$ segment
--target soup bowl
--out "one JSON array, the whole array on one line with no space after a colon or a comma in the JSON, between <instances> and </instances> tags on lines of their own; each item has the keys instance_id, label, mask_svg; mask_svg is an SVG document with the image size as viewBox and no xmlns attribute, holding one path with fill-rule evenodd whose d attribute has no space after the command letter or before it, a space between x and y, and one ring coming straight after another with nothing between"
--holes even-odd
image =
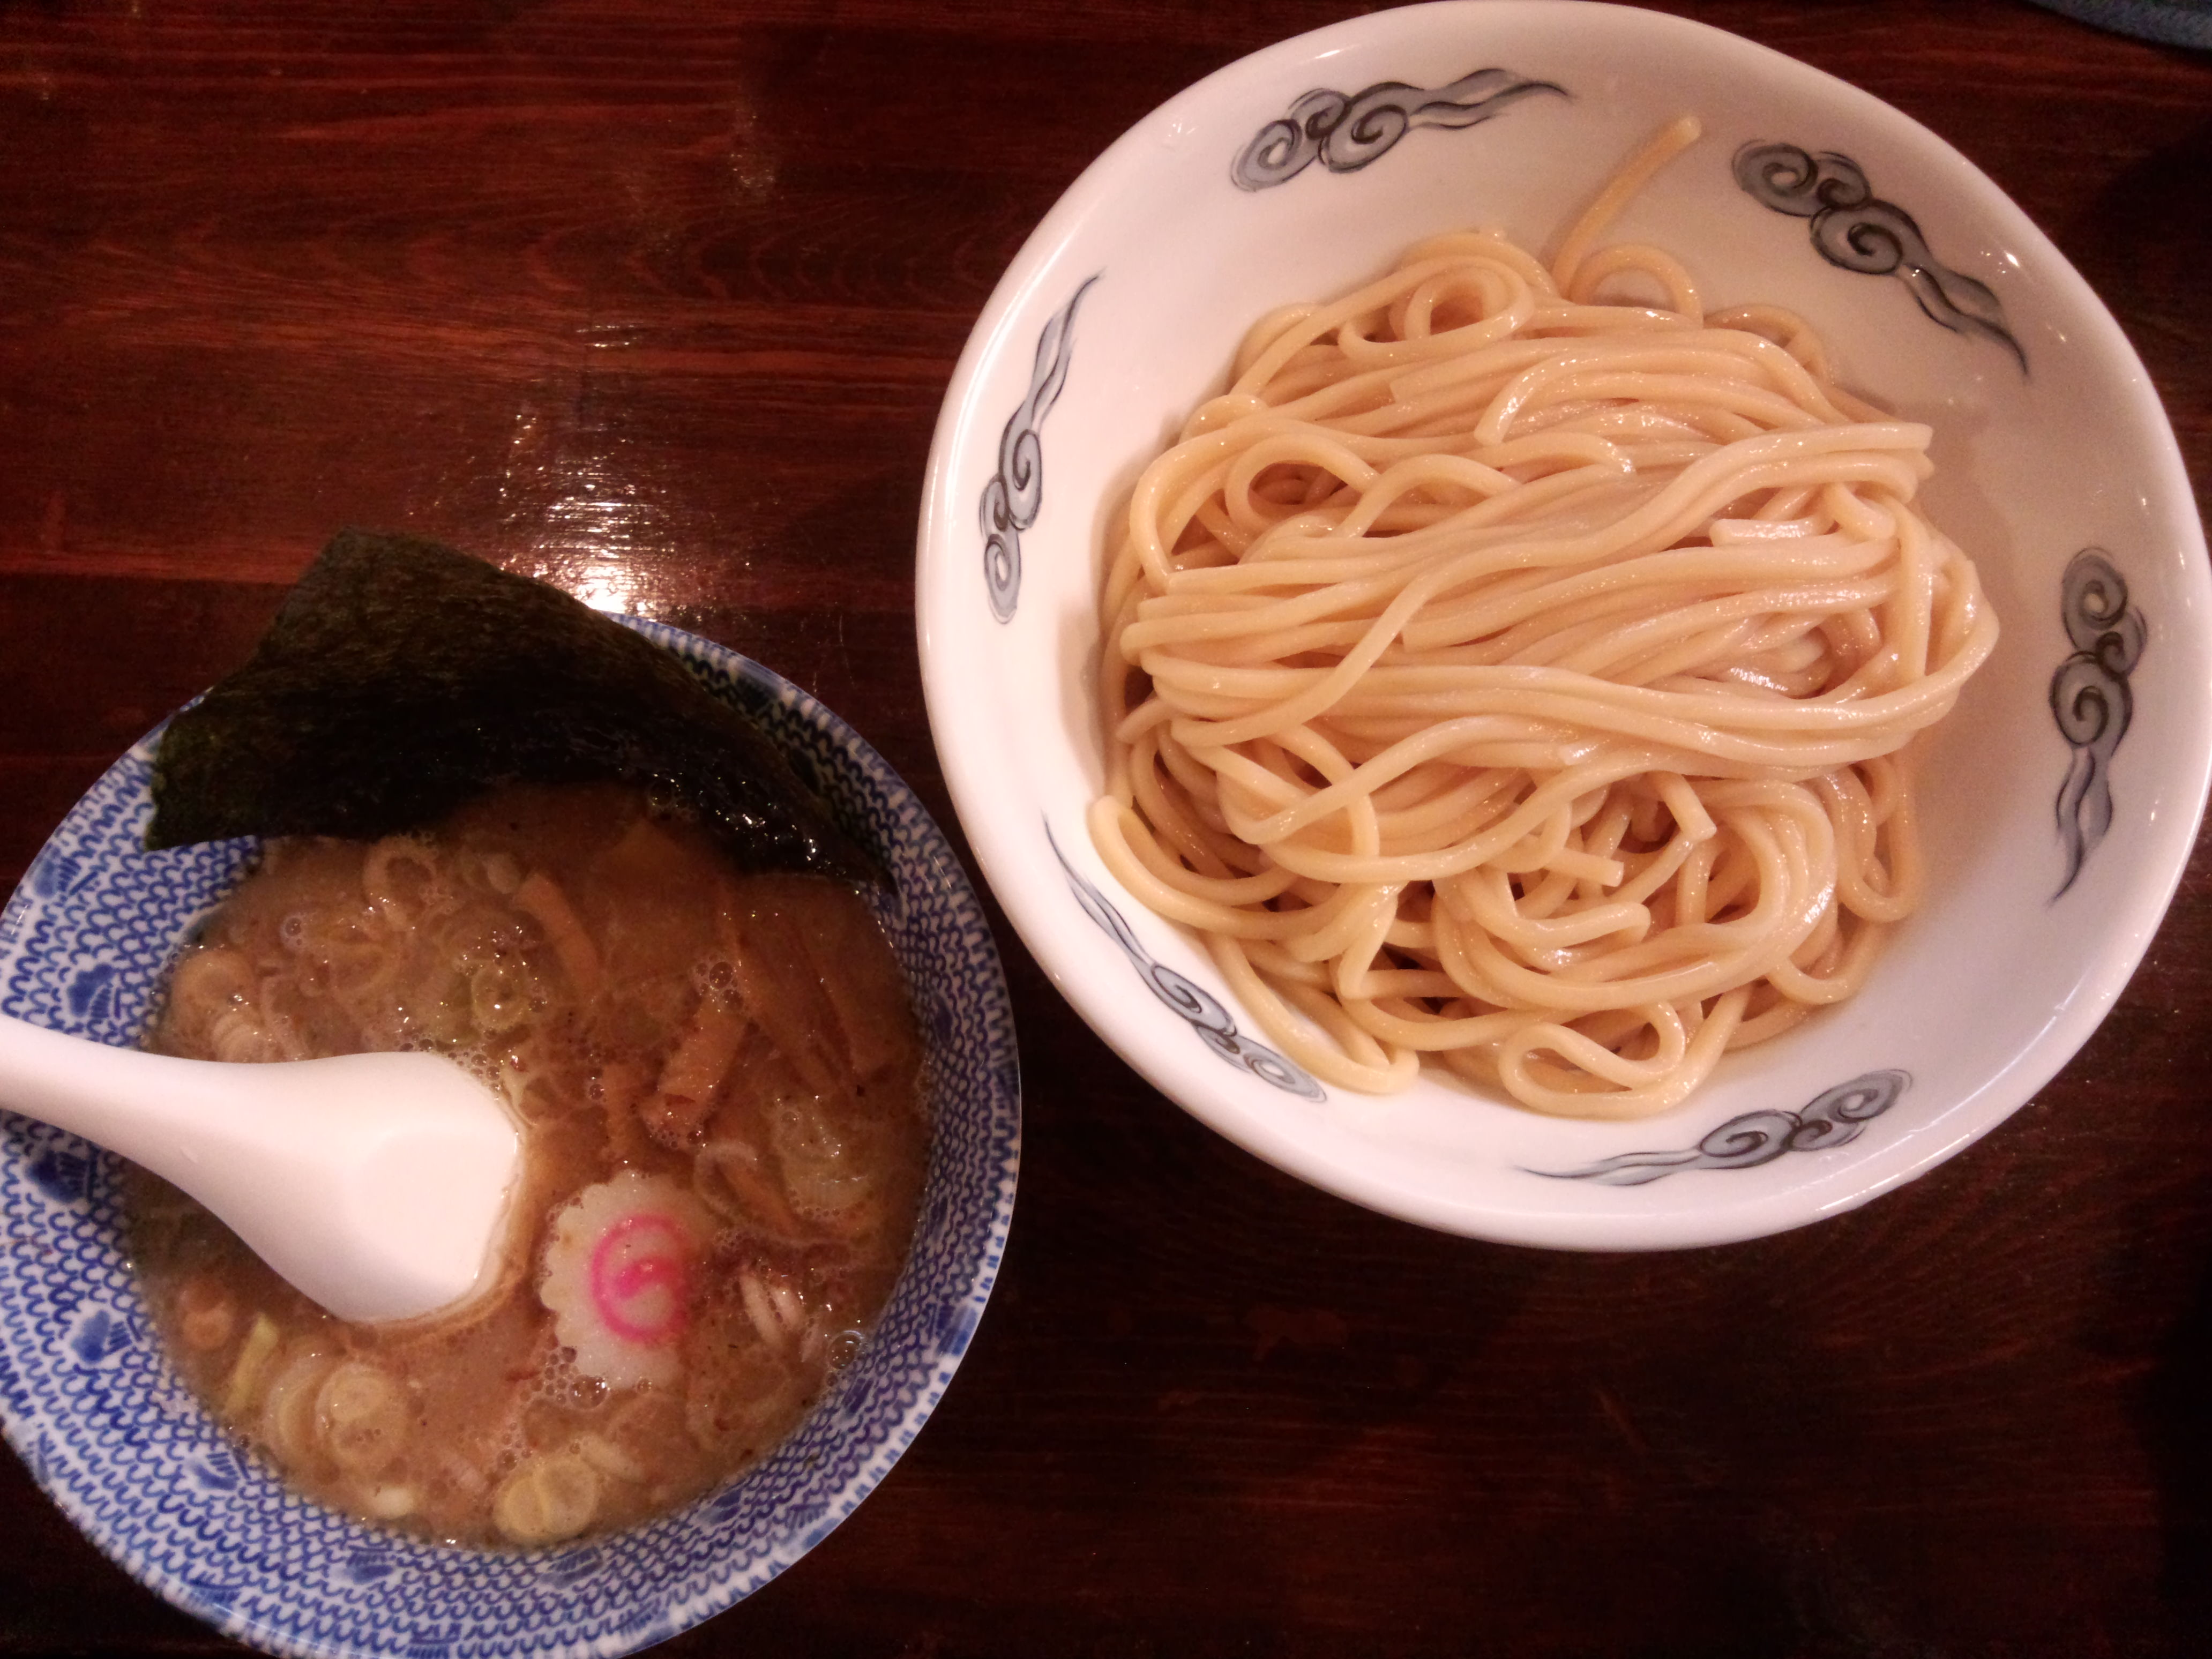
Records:
<instances>
[{"instance_id":1,"label":"soup bowl","mask_svg":"<svg viewBox=\"0 0 2212 1659\"><path fill-rule=\"evenodd\" d=\"M2212 755L2205 543L2172 435L2142 367L2106 310L2027 216L1956 150L1892 107L1808 66L1712 28L1652 12L1601 4L1501 0L1387 9L1287 41L1228 66L1149 114L1080 175L1022 249L985 307L949 388L934 440L918 544L918 623L930 718L954 801L985 874L1025 943L1094 1030L1167 1097L1245 1148L1316 1185L1393 1215L1472 1236L1551 1247L1630 1249L1719 1243L1787 1229L1867 1201L1961 1149L2027 1101L2087 1038L2145 951L2192 847ZM1429 234L1489 226L1542 255L1646 137L1688 112L1705 133L1632 198L1603 240L1657 244L1686 264L1711 309L1764 301L1800 313L1821 334L1844 385L1936 432L1924 509L1976 562L2003 635L1924 752L1919 787L1930 892L1888 942L1863 992L1773 1041L1731 1054L1682 1105L1631 1124L1542 1116L1431 1072L1401 1093L1370 1097L1323 1085L1280 1052L1193 934L1148 911L1099 859L1085 823L1105 775L1097 683L1101 577L1138 475L1226 375L1245 330L1276 307L1344 294Z\"/></svg>"},{"instance_id":2,"label":"soup bowl","mask_svg":"<svg viewBox=\"0 0 2212 1659\"><path fill-rule=\"evenodd\" d=\"M175 1605L240 1640L278 1653L324 1656L616 1656L667 1638L729 1607L782 1571L831 1531L881 1480L941 1398L984 1310L1010 1225L1019 1157L1019 1091L1011 1007L988 928L959 865L921 805L873 750L814 698L732 652L659 623L631 623L760 724L893 878L877 910L913 987L925 1039L935 1132L912 1255L873 1333L793 1436L763 1462L697 1502L630 1529L547 1549L489 1553L429 1545L355 1522L295 1495L222 1431L166 1361L124 1251L118 1161L49 1127L0 1113L0 1223L17 1245L0 1255L0 1393L9 1443L64 1512L118 1565ZM136 1044L180 939L247 867L256 843L233 840L149 854L142 846L157 730L116 763L55 831L0 917L0 1012L117 1045Z\"/></svg>"}]
</instances>

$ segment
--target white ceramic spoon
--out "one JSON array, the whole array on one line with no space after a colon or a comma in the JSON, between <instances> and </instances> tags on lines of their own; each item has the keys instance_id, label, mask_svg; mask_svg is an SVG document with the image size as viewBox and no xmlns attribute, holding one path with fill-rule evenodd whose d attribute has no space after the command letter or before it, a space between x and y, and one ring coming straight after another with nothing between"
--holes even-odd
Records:
<instances>
[{"instance_id":1,"label":"white ceramic spoon","mask_svg":"<svg viewBox=\"0 0 2212 1659\"><path fill-rule=\"evenodd\" d=\"M0 1105L79 1134L152 1170L207 1206L276 1272L330 1311L350 1321L412 1318L460 1301L495 1274L507 1197L520 1164L515 1122L492 1091L452 1061L431 1054L378 1054L259 1065L181 1060L96 1043L0 1015Z\"/></svg>"}]
</instances>

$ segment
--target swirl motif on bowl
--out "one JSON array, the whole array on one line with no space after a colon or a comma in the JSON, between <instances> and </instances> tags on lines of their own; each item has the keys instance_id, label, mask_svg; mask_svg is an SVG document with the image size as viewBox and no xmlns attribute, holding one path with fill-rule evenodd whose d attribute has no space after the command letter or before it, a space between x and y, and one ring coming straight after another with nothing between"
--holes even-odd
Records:
<instances>
[{"instance_id":1,"label":"swirl motif on bowl","mask_svg":"<svg viewBox=\"0 0 2212 1659\"><path fill-rule=\"evenodd\" d=\"M1276 1051L1240 1033L1227 1009L1216 998L1187 977L1154 959L1145 949L1127 921L1096 886L1075 870L1058 845L1048 822L1045 826L1047 840L1060 862L1079 907L1129 957L1149 991L1173 1012L1188 1022L1205 1045L1220 1057L1279 1089L1314 1101L1326 1101L1327 1092L1304 1069Z\"/></svg>"},{"instance_id":2,"label":"swirl motif on bowl","mask_svg":"<svg viewBox=\"0 0 2212 1659\"><path fill-rule=\"evenodd\" d=\"M1824 259L1840 269L1864 274L1894 275L1903 281L1924 313L1948 331L1993 339L2010 351L2024 374L2028 368L2025 351L2007 325L2002 302L1987 285L1936 261L1916 220L1903 208L1875 196L1863 170L1850 156L1829 151L1814 155L1791 143L1752 142L1736 152L1734 175L1745 192L1773 210L1808 220L1813 246Z\"/></svg>"},{"instance_id":3,"label":"swirl motif on bowl","mask_svg":"<svg viewBox=\"0 0 2212 1659\"><path fill-rule=\"evenodd\" d=\"M2114 815L2109 775L2115 753L2133 720L2133 697L2130 678L2147 644L2147 623L2140 610L2130 605L2126 581L2104 550L2090 546L2075 555L2061 579L2060 620L2075 650L2055 672L2050 687L2050 705L2061 735L2075 751L2056 801L2057 823L2066 856L2066 874L2052 900L2063 896L2075 883L2088 855L2109 832Z\"/></svg>"},{"instance_id":4,"label":"swirl motif on bowl","mask_svg":"<svg viewBox=\"0 0 2212 1659\"><path fill-rule=\"evenodd\" d=\"M1528 1171L1552 1179L1585 1180L1608 1186L1643 1185L1687 1170L1739 1170L1760 1166L1790 1152L1818 1151L1844 1146L1858 1138L1867 1122L1887 1110L1910 1085L1910 1075L1900 1069L1875 1071L1823 1091L1799 1112L1775 1109L1743 1114L1723 1122L1689 1149L1625 1152L1571 1171Z\"/></svg>"},{"instance_id":5,"label":"swirl motif on bowl","mask_svg":"<svg viewBox=\"0 0 2212 1659\"><path fill-rule=\"evenodd\" d=\"M1352 95L1326 88L1309 91L1292 102L1286 114L1268 123L1247 143L1232 165L1231 179L1238 189L1252 192L1285 183L1317 160L1330 172L1348 173L1364 167L1386 153L1415 127L1462 129L1492 119L1514 103L1540 93L1571 96L1553 82L1528 79L1502 67L1480 69L1444 86L1428 90L1396 81L1377 82Z\"/></svg>"},{"instance_id":6,"label":"swirl motif on bowl","mask_svg":"<svg viewBox=\"0 0 2212 1659\"><path fill-rule=\"evenodd\" d=\"M1079 302L1099 276L1095 274L1082 283L1063 307L1048 319L1041 331L1028 392L1004 427L997 453L997 467L981 493L978 514L984 536L984 574L993 614L1001 624L1012 620L1018 603L1021 573L1020 533L1032 526L1041 508L1043 478L1041 429L1043 420L1063 389L1072 361L1073 318Z\"/></svg>"}]
</instances>

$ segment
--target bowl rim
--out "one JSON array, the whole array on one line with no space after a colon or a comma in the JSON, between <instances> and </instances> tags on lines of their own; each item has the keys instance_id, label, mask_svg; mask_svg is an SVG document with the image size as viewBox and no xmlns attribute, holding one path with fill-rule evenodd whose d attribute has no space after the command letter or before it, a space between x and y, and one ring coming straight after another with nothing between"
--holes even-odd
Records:
<instances>
[{"instance_id":1,"label":"bowl rim","mask_svg":"<svg viewBox=\"0 0 2212 1659\"><path fill-rule=\"evenodd\" d=\"M1341 21L1265 46L1204 76L1139 118L1083 170L1024 243L992 292L958 359L933 435L917 542L917 629L927 704L947 787L979 866L1017 933L1076 1012L1139 1073L1182 1108L1249 1152L1323 1190L1409 1222L1496 1242L1585 1250L1678 1249L1737 1242L1799 1227L1860 1205L1919 1176L1980 1138L2033 1097L2079 1050L2122 994L2183 878L2212 782L2212 731L2197 720L2191 747L2160 763L2192 805L2185 823L2162 825L2155 867L2102 931L2074 994L2039 1036L1974 1089L1948 1095L1925 1132L1861 1164L1851 1183L1808 1202L1802 1188L1717 1214L1516 1212L1502 1215L1484 1199L1458 1200L1344 1170L1209 1092L1210 1083L1136 1028L1127 1011L1084 994L1084 965L1098 947L1042 915L1026 893L1035 853L982 793L991 735L960 718L971 696L948 644L962 629L955 598L974 516L954 494L963 450L988 441L1002 413L977 407L985 376L1011 353L1020 362L1049 302L1039 296L1049 279L1062 299L1085 262L1062 262L1088 220L1186 116L1246 83L1355 47L1407 40L1451 21L1568 24L1585 41L1613 27L1623 42L1662 40L1728 58L1773 79L1813 88L1873 132L1942 161L1954 173L1952 189L1973 199L2037 266L2063 307L2095 333L2092 350L2152 443L2138 461L2176 517L2185 609L2199 620L2212 610L2203 530L2178 444L2141 360L2106 307L2054 244L1998 185L1948 141L1877 96L1783 52L1693 19L1590 0L1437 0Z\"/></svg>"},{"instance_id":2,"label":"bowl rim","mask_svg":"<svg viewBox=\"0 0 2212 1659\"><path fill-rule=\"evenodd\" d=\"M927 1354L887 1373L877 1389L895 1409L867 1412L872 1433L854 1471L801 1517L807 1524L715 1557L706 1584L684 1556L652 1617L591 1620L549 1639L538 1626L501 1635L490 1620L432 1645L450 1656L518 1653L528 1659L611 1659L678 1634L746 1599L823 1540L888 1475L933 1413L970 1346L1004 1259L1018 1182L1022 1134L1019 1066L1008 985L981 902L947 840L915 792L859 733L811 694L736 651L665 623L617 616L614 619L668 649L720 695L753 702L793 727L777 740L805 777L815 762L793 747L801 733L887 813L878 834L860 826L892 870L897 908L927 904L943 914L931 932L957 938L961 983L935 1002L918 974L912 976L916 1012L933 1055L961 1043L972 1058L954 1076L933 1072L939 1110L913 1249L876 1324L880 1331L907 1296L941 1302ZM394 1659L422 1648L422 1635L389 1620L376 1620L376 1640L330 1640L313 1634L314 1607L275 1595L292 1588L280 1563L256 1589L297 1616L287 1629L243 1613L145 1552L128 1527L149 1516L111 1513L52 1453L49 1425L24 1390L24 1374L50 1369L58 1357L18 1352L0 1320L0 1431L50 1500L116 1565L173 1606L243 1644L304 1659ZM532 1550L476 1550L428 1543L376 1528L294 1494L191 1402L236 1467L280 1489L285 1524L305 1522L355 1539L362 1552L448 1565L442 1594L496 1588L466 1577L469 1563L519 1574L524 1566L560 1591L564 1562L594 1564L625 1540L716 1526L743 1506L731 1497L821 1420L849 1416L850 1378L870 1369L865 1352L860 1365L839 1375L780 1448L686 1505L620 1531ZM18 958L41 862L79 817L132 768L149 765L166 717L106 769L34 857L0 915L0 969ZM116 1158L73 1136L0 1109L0 1178L20 1175L19 1131L74 1150L112 1190ZM962 1097L974 1101L975 1145L956 1167L942 1105ZM957 1249L929 1288L915 1278L933 1216ZM947 1182L966 1164L988 1206L956 1224ZM0 1267L0 1301L15 1298L15 1270ZM156 1368L189 1396L156 1342ZM128 1297L135 1304L138 1286L125 1263Z\"/></svg>"}]
</instances>

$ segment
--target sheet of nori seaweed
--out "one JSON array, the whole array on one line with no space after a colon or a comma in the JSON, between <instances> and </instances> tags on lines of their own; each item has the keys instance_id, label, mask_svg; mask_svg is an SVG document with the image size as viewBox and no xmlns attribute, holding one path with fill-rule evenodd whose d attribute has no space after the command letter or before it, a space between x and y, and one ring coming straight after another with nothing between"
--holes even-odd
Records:
<instances>
[{"instance_id":1,"label":"sheet of nori seaweed","mask_svg":"<svg viewBox=\"0 0 2212 1659\"><path fill-rule=\"evenodd\" d=\"M883 876L761 732L691 677L672 655L556 590L421 538L342 531L301 579L248 662L169 723L155 760L149 849L241 836L319 835L368 839L424 826L494 785L616 779L665 792L696 814L741 867L879 882Z\"/></svg>"}]
</instances>

